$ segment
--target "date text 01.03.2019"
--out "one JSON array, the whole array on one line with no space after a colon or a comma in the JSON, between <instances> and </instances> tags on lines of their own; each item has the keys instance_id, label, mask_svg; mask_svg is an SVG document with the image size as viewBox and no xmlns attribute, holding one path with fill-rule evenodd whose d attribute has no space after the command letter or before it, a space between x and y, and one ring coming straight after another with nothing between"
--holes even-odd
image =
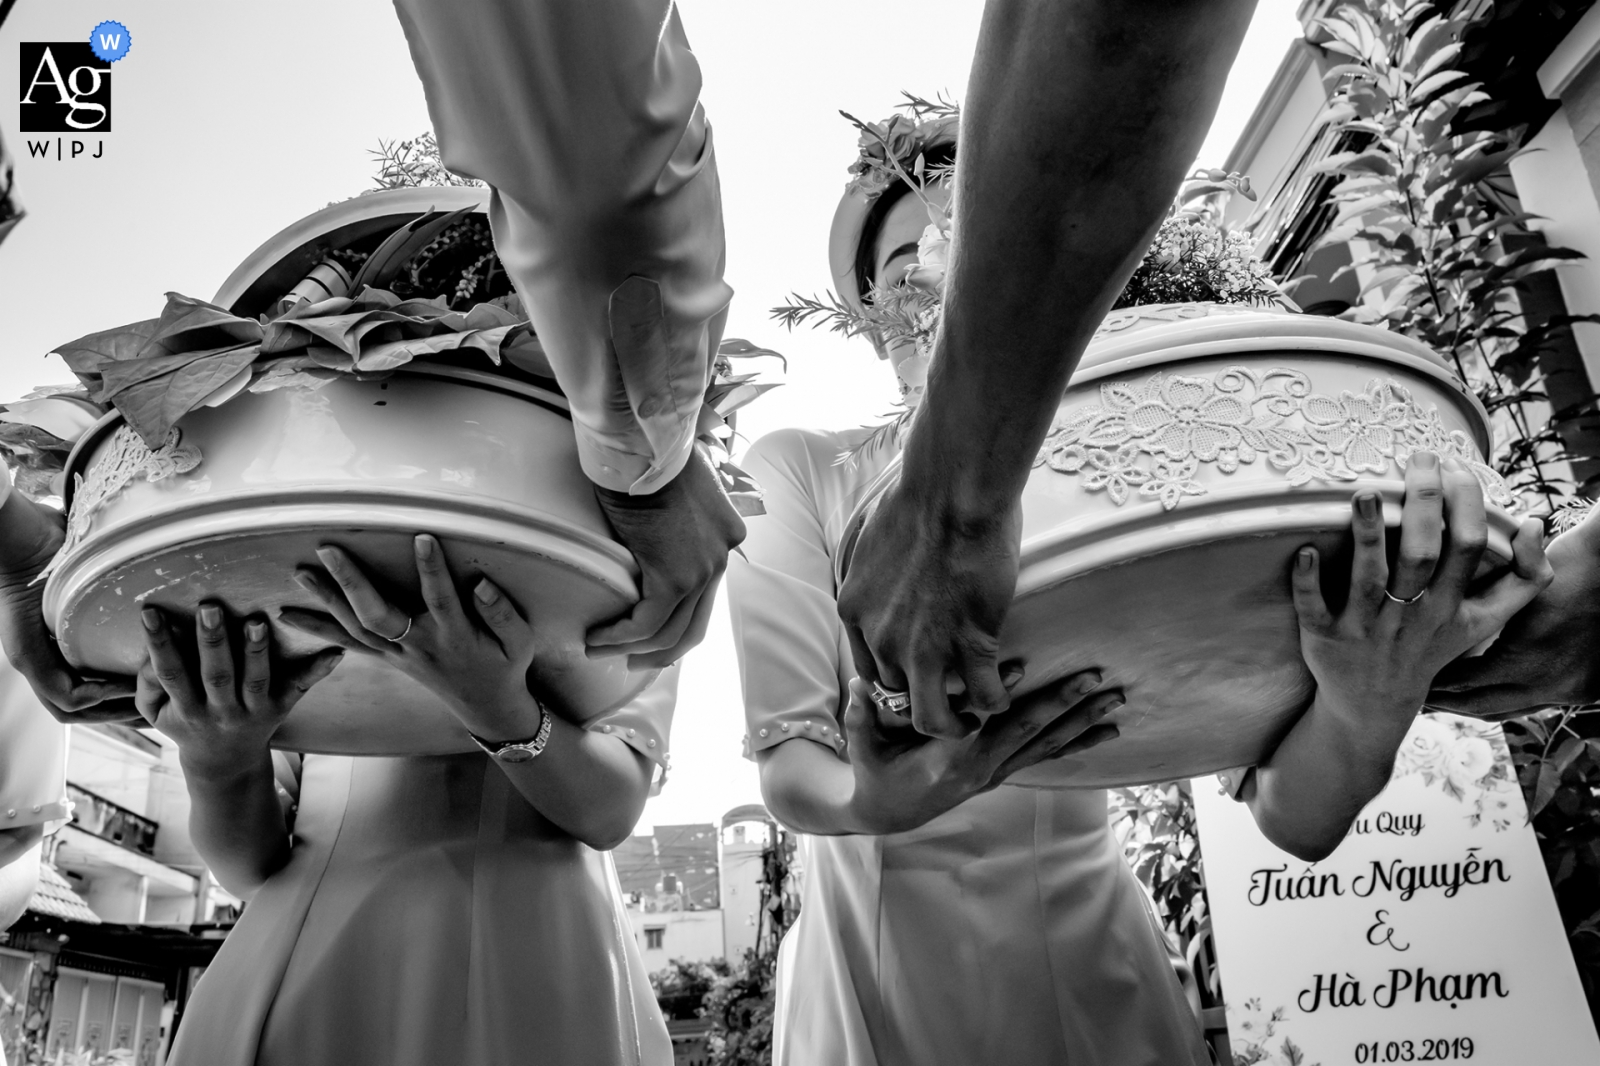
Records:
<instances>
[{"instance_id":1,"label":"date text 01.03.2019","mask_svg":"<svg viewBox=\"0 0 1600 1066\"><path fill-rule=\"evenodd\" d=\"M1441 1062L1472 1059L1475 1045L1470 1037L1432 1039L1364 1042L1355 1046L1355 1062L1359 1064L1417 1062Z\"/></svg>"}]
</instances>

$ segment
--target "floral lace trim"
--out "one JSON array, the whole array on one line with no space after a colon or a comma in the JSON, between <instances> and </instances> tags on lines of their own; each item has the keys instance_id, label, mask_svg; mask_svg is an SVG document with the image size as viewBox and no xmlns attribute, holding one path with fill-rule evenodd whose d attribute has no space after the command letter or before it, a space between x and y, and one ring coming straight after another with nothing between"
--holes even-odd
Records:
<instances>
[{"instance_id":1,"label":"floral lace trim","mask_svg":"<svg viewBox=\"0 0 1600 1066\"><path fill-rule=\"evenodd\" d=\"M1403 471L1411 454L1422 449L1458 459L1476 475L1489 502L1511 511L1518 501L1498 473L1486 465L1467 433L1446 428L1435 405L1426 409L1397 381L1372 379L1360 393L1342 391L1337 397L1314 393L1309 377L1300 371L1279 367L1260 372L1234 365L1208 377L1155 374L1140 385L1124 381L1100 386L1100 403L1059 414L1033 465L1080 477L1085 489L1104 492L1119 507L1135 494L1158 499L1170 511L1186 497L1204 495L1208 490L1194 479L1202 463L1229 475L1260 458L1298 487L1311 482L1348 482L1366 474L1384 474L1393 466Z\"/></svg>"},{"instance_id":2,"label":"floral lace trim","mask_svg":"<svg viewBox=\"0 0 1600 1066\"><path fill-rule=\"evenodd\" d=\"M75 474L73 495L64 542L56 554L34 581L43 580L55 570L61 561L88 536L94 516L105 503L117 495L137 478L154 483L195 470L202 460L202 454L196 446L181 444L181 432L174 427L160 449L151 450L133 429L124 424L115 430L109 442L109 449L92 465L87 477Z\"/></svg>"}]
</instances>

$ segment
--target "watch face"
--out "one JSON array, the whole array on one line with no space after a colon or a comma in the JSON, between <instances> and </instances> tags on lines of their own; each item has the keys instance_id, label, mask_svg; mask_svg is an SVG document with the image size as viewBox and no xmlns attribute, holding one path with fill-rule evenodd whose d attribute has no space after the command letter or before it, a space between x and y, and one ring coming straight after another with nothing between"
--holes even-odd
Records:
<instances>
[{"instance_id":1,"label":"watch face","mask_svg":"<svg viewBox=\"0 0 1600 1066\"><path fill-rule=\"evenodd\" d=\"M519 763L528 761L535 757L533 753L523 746L514 746L501 751L495 756L502 761L509 763Z\"/></svg>"}]
</instances>

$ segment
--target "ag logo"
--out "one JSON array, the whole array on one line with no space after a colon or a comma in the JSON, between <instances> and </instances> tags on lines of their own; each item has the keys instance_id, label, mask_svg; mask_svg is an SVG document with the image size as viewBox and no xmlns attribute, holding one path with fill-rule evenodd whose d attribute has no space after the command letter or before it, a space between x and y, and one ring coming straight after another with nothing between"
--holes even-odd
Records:
<instances>
[{"instance_id":1,"label":"ag logo","mask_svg":"<svg viewBox=\"0 0 1600 1066\"><path fill-rule=\"evenodd\" d=\"M97 58L89 44L84 42L23 43L21 49L20 132L75 133L106 133L111 131L111 74L109 64Z\"/></svg>"}]
</instances>

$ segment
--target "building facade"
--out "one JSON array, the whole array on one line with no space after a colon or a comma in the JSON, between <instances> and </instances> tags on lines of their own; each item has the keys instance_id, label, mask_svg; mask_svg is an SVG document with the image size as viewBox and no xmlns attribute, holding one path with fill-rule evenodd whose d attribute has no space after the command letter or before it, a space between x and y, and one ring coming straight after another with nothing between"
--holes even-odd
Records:
<instances>
[{"instance_id":1,"label":"building facade","mask_svg":"<svg viewBox=\"0 0 1600 1066\"><path fill-rule=\"evenodd\" d=\"M27 1062L30 1049L50 1061L84 1052L95 1058L118 1052L138 1066L159 1066L187 995L240 910L240 902L216 885L187 836L188 800L174 747L157 733L116 725L79 725L68 728L67 786L73 805L71 820L47 836L39 884L24 916L0 937L0 1041L10 1062Z\"/></svg>"}]
</instances>

